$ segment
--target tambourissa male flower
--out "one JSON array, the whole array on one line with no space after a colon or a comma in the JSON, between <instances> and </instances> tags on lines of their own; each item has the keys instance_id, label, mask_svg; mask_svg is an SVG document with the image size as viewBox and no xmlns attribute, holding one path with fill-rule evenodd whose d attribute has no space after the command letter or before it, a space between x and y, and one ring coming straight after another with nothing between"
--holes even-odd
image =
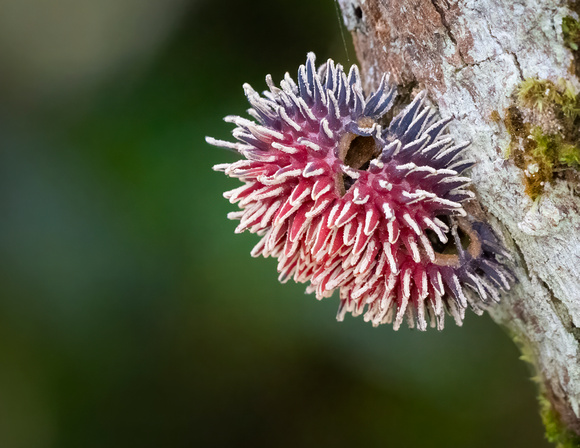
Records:
<instances>
[{"instance_id":1,"label":"tambourissa male flower","mask_svg":"<svg viewBox=\"0 0 580 448\"><path fill-rule=\"evenodd\" d=\"M307 292L314 292L319 300L339 289L340 303L337 318L342 320L346 312L361 315L373 324L392 323L397 330L405 318L410 326L425 330L429 324L442 330L446 311L461 325L468 305L480 315L485 304L499 301L499 292L509 289L513 278L500 259L508 256L489 225L467 213L465 205L474 200L469 178L461 174L474 164L460 155L469 143L456 143L446 129L451 119L441 119L421 93L385 126L383 120L395 100L395 88L384 74L377 91L365 96L356 64L347 73L331 60L316 69L314 53L309 53L305 65L299 66L297 82L287 73L277 88L270 76L266 77L268 89L261 95L246 83L244 89L251 107L248 111L253 120L228 115L225 120L236 125L233 143L208 137L207 143L236 150L244 158L234 163L217 165L213 168L242 181L243 185L223 195L241 209L229 214L228 218L240 220L236 233L247 230L262 237L251 255L278 258L279 281L309 282Z\"/></svg>"}]
</instances>

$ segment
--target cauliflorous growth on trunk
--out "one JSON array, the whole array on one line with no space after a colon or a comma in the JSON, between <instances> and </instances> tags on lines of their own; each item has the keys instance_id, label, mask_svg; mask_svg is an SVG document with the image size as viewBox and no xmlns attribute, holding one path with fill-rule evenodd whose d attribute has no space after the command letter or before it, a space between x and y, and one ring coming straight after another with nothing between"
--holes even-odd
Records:
<instances>
[{"instance_id":1,"label":"cauliflorous growth on trunk","mask_svg":"<svg viewBox=\"0 0 580 448\"><path fill-rule=\"evenodd\" d=\"M299 67L297 82L287 73L278 88L268 75L266 81L269 89L261 95L245 83L244 89L251 106L248 112L254 120L229 115L225 120L237 125L233 132L236 143L207 138L209 144L236 150L244 158L234 163L217 165L213 168L244 183L224 196L241 208L227 216L240 222L235 232L249 231L262 237L251 254L276 257L281 281L310 282L306 292L313 292L320 299L340 290L339 321L348 311L374 324L391 323L397 330L405 318L410 326L425 330L428 324L442 330L446 310L460 326L468 305L480 315L486 303L499 301L499 291L509 289L512 276L496 256L508 256L489 226L466 213L464 205L475 197L469 189L470 179L460 174L474 163L462 158L461 152L469 143L457 143L445 130L451 119L441 119L433 108L427 105L422 92L386 125L381 120L393 105L396 91L385 74L376 92L364 96L358 69L354 64L348 74L331 60L316 69L314 53L309 53L306 64Z\"/></svg>"}]
</instances>

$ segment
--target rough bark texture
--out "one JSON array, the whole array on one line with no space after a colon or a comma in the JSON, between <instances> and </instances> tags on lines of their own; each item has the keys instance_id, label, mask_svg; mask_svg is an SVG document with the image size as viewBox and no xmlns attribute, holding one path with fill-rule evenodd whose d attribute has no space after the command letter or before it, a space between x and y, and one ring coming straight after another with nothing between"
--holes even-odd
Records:
<instances>
[{"instance_id":1,"label":"rough bark texture","mask_svg":"<svg viewBox=\"0 0 580 448\"><path fill-rule=\"evenodd\" d=\"M580 84L570 70L574 57L564 44L561 25L563 16L574 15L563 1L503 0L339 0L347 28L352 32L357 53L367 87L376 86L383 72L390 72L403 91L426 89L443 116L452 116L456 118L450 129L458 138L472 141L468 156L478 161L471 174L478 195L496 229L503 234L515 258L515 272L519 282L501 304L489 311L495 321L507 328L536 366L542 392L563 424L576 434L580 434L580 374L579 351L580 327L580 199L565 180L553 181L535 203L524 191L523 172L504 156L511 138L502 121L491 119L495 110L502 118L513 101L513 94L522 79L534 77L556 81L561 78L569 80L578 88Z\"/></svg>"}]
</instances>

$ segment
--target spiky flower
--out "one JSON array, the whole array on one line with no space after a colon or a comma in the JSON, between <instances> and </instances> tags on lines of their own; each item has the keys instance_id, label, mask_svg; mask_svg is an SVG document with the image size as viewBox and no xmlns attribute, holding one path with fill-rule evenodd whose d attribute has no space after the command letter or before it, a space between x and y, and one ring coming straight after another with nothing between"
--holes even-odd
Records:
<instances>
[{"instance_id":1,"label":"spiky flower","mask_svg":"<svg viewBox=\"0 0 580 448\"><path fill-rule=\"evenodd\" d=\"M224 194L233 203L238 203L240 210L229 214L229 219L240 219L236 233L247 230L262 236L251 255L278 258L279 281L311 282L306 292L314 292L319 300L340 289L339 321L348 310L354 315L362 314L375 325L392 322L396 330L406 316L409 326L425 330L428 323L443 329L445 310L461 325L467 305L480 314L484 303L499 300L498 290L508 289L512 277L496 258L496 254L506 255L489 226L466 215L464 204L475 196L468 188L470 179L459 175L473 164L459 156L468 143L456 144L445 128L451 119L440 119L421 93L383 129L380 119L392 108L395 92L385 74L376 92L365 98L357 66L353 65L348 74L331 60L316 70L314 53L309 53L306 64L299 67L297 84L287 72L278 89L267 75L266 80L269 90L260 95L246 83L244 89L251 106L248 112L256 121L231 115L224 120L237 126L233 131L236 143L207 138L209 144L237 150L245 159L213 168L243 181L243 186Z\"/></svg>"}]
</instances>

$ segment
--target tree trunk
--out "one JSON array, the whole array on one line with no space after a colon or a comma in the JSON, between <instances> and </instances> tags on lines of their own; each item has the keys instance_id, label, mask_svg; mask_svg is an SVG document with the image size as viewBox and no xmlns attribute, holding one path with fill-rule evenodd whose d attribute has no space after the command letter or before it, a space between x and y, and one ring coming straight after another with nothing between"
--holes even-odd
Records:
<instances>
[{"instance_id":1,"label":"tree trunk","mask_svg":"<svg viewBox=\"0 0 580 448\"><path fill-rule=\"evenodd\" d=\"M366 87L376 87L383 72L389 72L403 95L425 89L443 117L452 116L456 118L449 129L457 138L473 142L466 155L478 162L471 174L476 191L490 221L505 240L514 257L514 269L518 283L490 313L495 321L506 328L521 349L526 359L535 366L540 387L541 410L550 440L563 443L580 435L580 369L579 358L580 322L580 201L569 169L554 174L550 181L541 184L539 194L530 193L531 164L527 169L513 157L513 153L523 153L527 140L510 126L510 111L516 111L527 120L524 108L518 108L516 92L526 78L552 81L542 86L563 85L562 79L569 81L567 89L579 91L580 83L574 74L574 45L566 41L561 25L564 17L579 17L563 3L553 0L461 0L339 0L347 28L352 32ZM542 104L527 111L530 122L538 121Z\"/></svg>"}]
</instances>

